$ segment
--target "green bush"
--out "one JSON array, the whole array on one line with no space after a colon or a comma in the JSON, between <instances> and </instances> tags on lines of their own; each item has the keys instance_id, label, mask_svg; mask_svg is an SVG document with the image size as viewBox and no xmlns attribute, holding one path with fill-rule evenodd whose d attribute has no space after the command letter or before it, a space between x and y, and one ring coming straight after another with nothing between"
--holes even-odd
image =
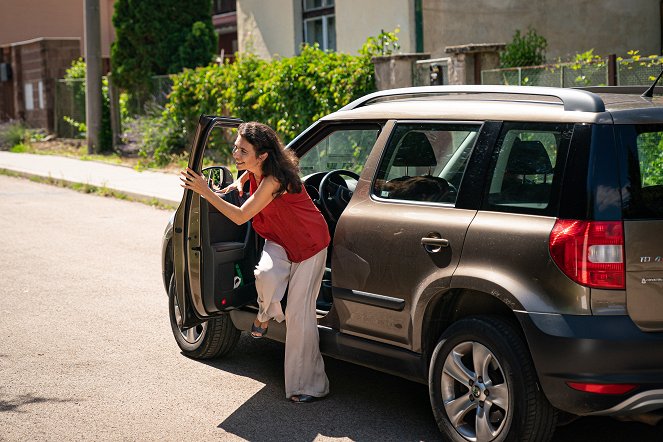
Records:
<instances>
[{"instance_id":1,"label":"green bush","mask_svg":"<svg viewBox=\"0 0 663 442\"><path fill-rule=\"evenodd\" d=\"M144 149L146 155L153 155L157 164L166 161L169 155L181 153L185 148L201 114L233 116L248 121L260 121L273 127L286 143L315 121L325 115L337 110L355 99L375 90L374 70L371 58L398 47L395 33L383 33L379 37L370 38L357 56L321 50L318 46L303 46L300 54L293 57L265 61L252 54L237 54L235 62L190 69L172 76L173 88L159 123L160 131L155 131ZM212 146L219 150L218 156L225 158L230 156L230 143L221 141Z\"/></svg>"},{"instance_id":2,"label":"green bush","mask_svg":"<svg viewBox=\"0 0 663 442\"><path fill-rule=\"evenodd\" d=\"M206 65L211 62L216 52L216 38L211 17L211 0L162 0L156 2L149 0L117 0L114 7L113 22L116 34L116 38L111 47L111 55L113 74L116 84L124 90L129 91L138 103L144 103L149 95L151 76L177 73L183 69Z\"/></svg>"},{"instance_id":3,"label":"green bush","mask_svg":"<svg viewBox=\"0 0 663 442\"><path fill-rule=\"evenodd\" d=\"M547 41L544 37L539 35L533 28L529 27L526 34L521 34L520 30L515 31L512 41L506 45L505 50L500 53L500 60L501 68L505 68L540 65L545 63L546 59L545 51L547 47Z\"/></svg>"},{"instance_id":4,"label":"green bush","mask_svg":"<svg viewBox=\"0 0 663 442\"><path fill-rule=\"evenodd\" d=\"M9 122L0 124L0 150L9 150L13 152L24 152L28 151L32 142L42 141L45 137L45 130L41 129L34 129L28 128L22 121L11 121Z\"/></svg>"},{"instance_id":5,"label":"green bush","mask_svg":"<svg viewBox=\"0 0 663 442\"><path fill-rule=\"evenodd\" d=\"M21 122L11 122L0 126L0 149L5 150L9 150L18 145L28 144L30 136L29 129Z\"/></svg>"},{"instance_id":6,"label":"green bush","mask_svg":"<svg viewBox=\"0 0 663 442\"><path fill-rule=\"evenodd\" d=\"M113 150L112 141L112 132L110 116L110 100L108 78L103 76L102 81L102 91L101 128L98 152L110 152ZM76 95L75 102L80 103L85 103L85 88L79 83L86 78L86 62L81 58L73 61L71 67L66 70L64 79L70 84ZM85 138L87 129L86 122L79 122L68 116L64 116L63 121L75 128L81 138Z\"/></svg>"}]
</instances>

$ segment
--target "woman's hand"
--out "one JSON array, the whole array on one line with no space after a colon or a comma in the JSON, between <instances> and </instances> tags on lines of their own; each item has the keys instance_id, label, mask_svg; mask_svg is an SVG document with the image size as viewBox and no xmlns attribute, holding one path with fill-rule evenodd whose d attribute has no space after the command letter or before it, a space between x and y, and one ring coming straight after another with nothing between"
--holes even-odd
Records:
<instances>
[{"instance_id":1,"label":"woman's hand","mask_svg":"<svg viewBox=\"0 0 663 442\"><path fill-rule=\"evenodd\" d=\"M187 167L186 170L181 171L180 179L182 182L181 186L186 189L190 189L204 197L212 191L208 185L207 180L201 175L197 173L191 169Z\"/></svg>"}]
</instances>

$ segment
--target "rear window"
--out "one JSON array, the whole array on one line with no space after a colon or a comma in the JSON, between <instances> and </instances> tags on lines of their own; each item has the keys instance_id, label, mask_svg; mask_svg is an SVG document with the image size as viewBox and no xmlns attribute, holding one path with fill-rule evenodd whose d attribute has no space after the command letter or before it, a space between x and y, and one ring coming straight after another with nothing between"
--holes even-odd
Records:
<instances>
[{"instance_id":1,"label":"rear window","mask_svg":"<svg viewBox=\"0 0 663 442\"><path fill-rule=\"evenodd\" d=\"M622 178L627 193L624 199L625 207L625 217L631 219L640 219L661 218L663 214L663 125L626 125L619 127L620 136L627 167Z\"/></svg>"},{"instance_id":2,"label":"rear window","mask_svg":"<svg viewBox=\"0 0 663 442\"><path fill-rule=\"evenodd\" d=\"M484 199L483 208L487 210L507 212L539 214L551 214L554 210L555 192L560 176L558 169L558 153L568 145L573 129L572 124L516 123L504 123L498 142L498 148L495 152L491 162L490 179L487 198Z\"/></svg>"}]
</instances>

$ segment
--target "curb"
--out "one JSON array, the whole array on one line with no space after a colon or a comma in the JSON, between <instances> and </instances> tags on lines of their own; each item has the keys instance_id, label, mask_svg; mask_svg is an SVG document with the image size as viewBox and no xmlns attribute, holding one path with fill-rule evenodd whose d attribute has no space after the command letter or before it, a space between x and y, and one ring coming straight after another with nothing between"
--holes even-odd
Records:
<instances>
[{"instance_id":1,"label":"curb","mask_svg":"<svg viewBox=\"0 0 663 442\"><path fill-rule=\"evenodd\" d=\"M98 193L96 191L106 189L110 192L100 196L112 197L116 199L143 203L149 205L166 210L175 210L180 202L154 196L116 189L105 185L100 186L98 185L69 180L62 178L56 178L50 175L21 171L0 167L0 174L8 176L12 176L31 180L45 184L54 185L75 190L77 186L87 186L91 189L95 189L95 191L86 193Z\"/></svg>"}]
</instances>

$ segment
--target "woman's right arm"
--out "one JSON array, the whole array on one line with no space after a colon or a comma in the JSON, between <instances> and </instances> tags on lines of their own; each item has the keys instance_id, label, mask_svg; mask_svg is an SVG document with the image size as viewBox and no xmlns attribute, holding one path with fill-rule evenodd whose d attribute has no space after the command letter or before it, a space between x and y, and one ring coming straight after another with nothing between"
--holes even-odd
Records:
<instances>
[{"instance_id":1,"label":"woman's right arm","mask_svg":"<svg viewBox=\"0 0 663 442\"><path fill-rule=\"evenodd\" d=\"M255 193L249 197L245 203L239 207L225 201L209 187L206 180L198 173L187 167L187 169L181 172L180 178L182 183L182 187L192 190L199 194L215 207L230 220L239 225L243 224L251 219L274 199L274 193L279 189L279 183L271 176L263 178Z\"/></svg>"}]
</instances>

